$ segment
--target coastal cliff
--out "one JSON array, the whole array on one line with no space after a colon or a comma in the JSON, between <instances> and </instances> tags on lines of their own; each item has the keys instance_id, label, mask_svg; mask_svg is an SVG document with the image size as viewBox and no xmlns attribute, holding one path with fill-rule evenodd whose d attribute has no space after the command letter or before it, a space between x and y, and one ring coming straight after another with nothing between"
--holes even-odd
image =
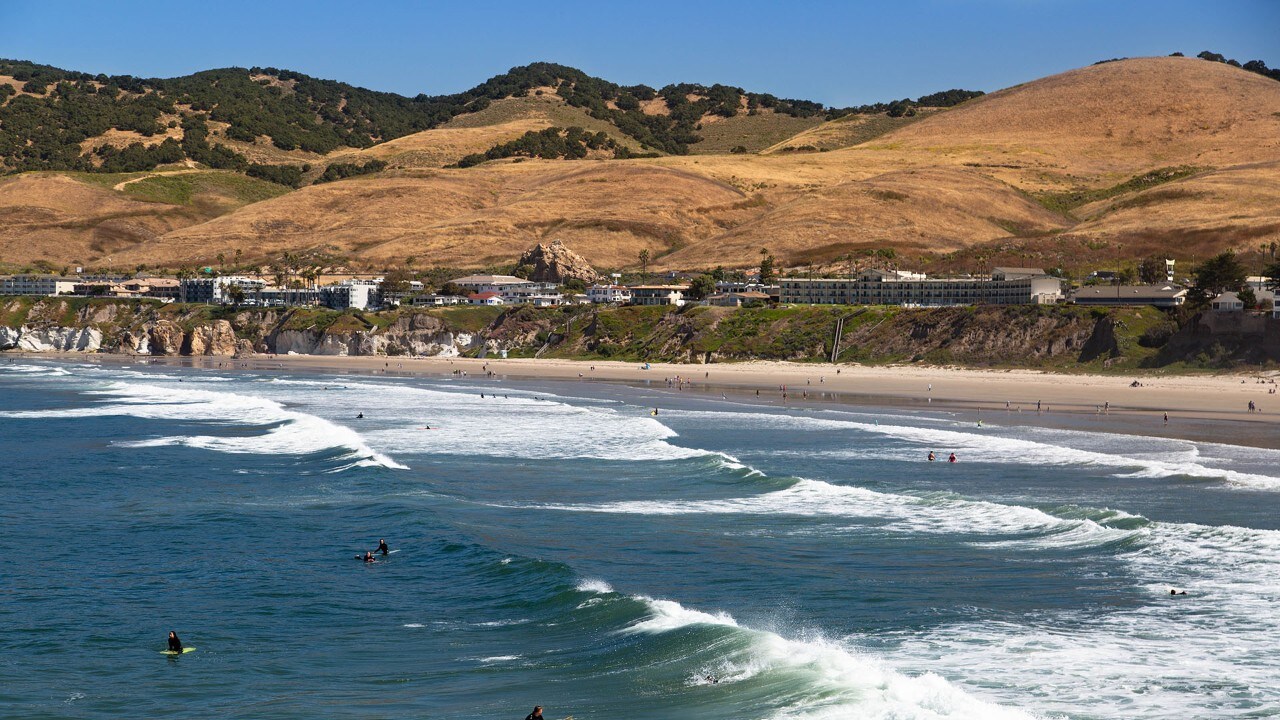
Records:
<instances>
[{"instance_id":1,"label":"coastal cliff","mask_svg":"<svg viewBox=\"0 0 1280 720\"><path fill-rule=\"evenodd\" d=\"M1216 318L1180 317L1152 308L1093 309L1070 306L987 306L917 309L893 307L807 306L785 308L651 307L494 307L410 308L376 313L314 309L247 309L128 300L23 297L0 300L0 349L28 352L100 352L162 356L243 356L256 353L343 356L495 356L702 363L765 360L949 364L984 367L1096 368L1214 368L1280 360L1280 322L1259 318L1240 328Z\"/></svg>"}]
</instances>

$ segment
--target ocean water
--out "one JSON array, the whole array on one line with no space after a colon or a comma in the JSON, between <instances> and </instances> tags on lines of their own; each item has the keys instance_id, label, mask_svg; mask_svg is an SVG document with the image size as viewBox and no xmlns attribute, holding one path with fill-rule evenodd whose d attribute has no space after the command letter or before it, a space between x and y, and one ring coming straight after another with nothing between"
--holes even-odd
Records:
<instances>
[{"instance_id":1,"label":"ocean water","mask_svg":"<svg viewBox=\"0 0 1280 720\"><path fill-rule=\"evenodd\" d=\"M0 718L220 717L225 718L516 718L543 704L548 718L866 719L963 718L1257 718L1280 716L1280 450L1099 431L1087 423L1054 428L987 419L982 427L959 415L866 407L782 408L624 385L276 374L4 361L0 374ZM381 537L397 552L371 566L353 559ZM170 629L197 651L174 659L160 653ZM959 463L923 462L928 451L958 454Z\"/></svg>"}]
</instances>

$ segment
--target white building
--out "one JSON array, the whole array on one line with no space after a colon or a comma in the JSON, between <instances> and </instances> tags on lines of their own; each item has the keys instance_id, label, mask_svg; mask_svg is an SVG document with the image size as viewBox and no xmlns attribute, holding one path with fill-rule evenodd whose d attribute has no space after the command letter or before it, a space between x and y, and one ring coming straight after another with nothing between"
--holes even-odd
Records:
<instances>
[{"instance_id":1,"label":"white building","mask_svg":"<svg viewBox=\"0 0 1280 720\"><path fill-rule=\"evenodd\" d=\"M519 277L502 275L472 275L453 280L452 283L475 293L493 292L504 296L511 292L522 290L530 291L541 285Z\"/></svg>"},{"instance_id":2,"label":"white building","mask_svg":"<svg viewBox=\"0 0 1280 720\"><path fill-rule=\"evenodd\" d=\"M495 293L501 297L504 304L530 304L540 307L559 305L563 300L557 284L536 282L512 276L498 275L473 275L453 280L452 283L476 293Z\"/></svg>"},{"instance_id":3,"label":"white building","mask_svg":"<svg viewBox=\"0 0 1280 720\"><path fill-rule=\"evenodd\" d=\"M596 284L587 289L587 296L591 303L614 303L625 304L630 302L632 298L632 289L621 285L606 285Z\"/></svg>"},{"instance_id":4,"label":"white building","mask_svg":"<svg viewBox=\"0 0 1280 720\"><path fill-rule=\"evenodd\" d=\"M246 299L252 299L267 286L265 281L241 276L224 276L220 277L203 277L182 279L179 284L179 302L188 303L227 304L233 300L228 289L233 286L239 287Z\"/></svg>"},{"instance_id":5,"label":"white building","mask_svg":"<svg viewBox=\"0 0 1280 720\"><path fill-rule=\"evenodd\" d=\"M1071 294L1071 301L1078 305L1111 306L1140 306L1175 307L1186 303L1187 289L1172 284L1131 286L1119 285L1095 285L1078 288Z\"/></svg>"},{"instance_id":6,"label":"white building","mask_svg":"<svg viewBox=\"0 0 1280 720\"><path fill-rule=\"evenodd\" d=\"M1242 311L1244 308L1244 304L1235 292L1224 292L1212 299L1211 304L1212 310L1216 312L1225 312Z\"/></svg>"},{"instance_id":7,"label":"white building","mask_svg":"<svg viewBox=\"0 0 1280 720\"><path fill-rule=\"evenodd\" d=\"M75 286L79 280L71 278L47 275L18 275L0 278L0 295L52 296L56 295L73 294Z\"/></svg>"},{"instance_id":8,"label":"white building","mask_svg":"<svg viewBox=\"0 0 1280 720\"><path fill-rule=\"evenodd\" d=\"M670 305L681 306L685 305L684 293L689 290L689 286L663 285L654 285L650 286L634 286L630 287L632 296L630 304L642 306L657 306Z\"/></svg>"},{"instance_id":9,"label":"white building","mask_svg":"<svg viewBox=\"0 0 1280 720\"><path fill-rule=\"evenodd\" d=\"M327 307L340 310L351 309L357 309L364 310L378 307L381 303L380 292L380 283L374 280L349 279L341 282L319 288L319 299L321 304Z\"/></svg>"},{"instance_id":10,"label":"white building","mask_svg":"<svg viewBox=\"0 0 1280 720\"><path fill-rule=\"evenodd\" d=\"M449 306L468 303L468 298L459 296L449 295L426 294L413 297L410 302L414 306L425 306L430 307Z\"/></svg>"},{"instance_id":11,"label":"white building","mask_svg":"<svg viewBox=\"0 0 1280 720\"><path fill-rule=\"evenodd\" d=\"M708 305L724 307L741 307L745 305L758 305L767 304L771 298L767 293L758 291L735 291L714 294L705 299Z\"/></svg>"}]
</instances>

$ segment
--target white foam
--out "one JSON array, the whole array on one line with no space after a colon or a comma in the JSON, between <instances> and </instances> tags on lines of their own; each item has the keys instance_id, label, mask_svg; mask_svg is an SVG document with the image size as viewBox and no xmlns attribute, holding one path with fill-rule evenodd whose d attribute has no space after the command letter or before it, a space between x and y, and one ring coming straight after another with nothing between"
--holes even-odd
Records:
<instances>
[{"instance_id":1,"label":"white foam","mask_svg":"<svg viewBox=\"0 0 1280 720\"><path fill-rule=\"evenodd\" d=\"M230 453L271 454L309 454L337 448L347 449L355 459L350 465L406 468L389 457L372 449L356 431L317 416L285 408L274 400L228 392L188 387L127 382L112 382L106 388L88 392L105 398L110 402L79 408L7 412L5 416L25 418L129 416L155 420L206 422L234 426L264 427L264 433L244 436L168 436L119 443L126 447L154 447L180 445Z\"/></svg>"},{"instance_id":2,"label":"white foam","mask_svg":"<svg viewBox=\"0 0 1280 720\"><path fill-rule=\"evenodd\" d=\"M1237 486L1265 489L1280 489L1280 476L1216 466L1247 457L1260 466L1280 462L1280 451L1205 443L1199 444L1216 451L1212 466L1196 444L1187 441L1018 426L988 426L963 430L959 424L945 427L879 423L805 415L692 411L672 411L669 415L691 417L702 416L715 417L718 424L731 424L746 428L846 430L892 438L912 444L904 447L865 446L804 452L806 457L818 452L829 457L855 459L877 458L915 462L930 450L955 451L963 462L973 462L1044 466L1097 466L1119 476L1156 478L1184 476L1221 480ZM1082 445L1116 447L1120 452L1109 452L1077 446ZM1152 447L1152 451L1133 451L1144 445ZM1229 449L1228 457L1220 457Z\"/></svg>"},{"instance_id":3,"label":"white foam","mask_svg":"<svg viewBox=\"0 0 1280 720\"><path fill-rule=\"evenodd\" d=\"M593 579L583 579L577 584L575 589L581 592L586 592L602 594L609 594L615 592L612 586L603 580Z\"/></svg>"},{"instance_id":4,"label":"white foam","mask_svg":"<svg viewBox=\"0 0 1280 720\"><path fill-rule=\"evenodd\" d=\"M421 623L409 623L402 626L408 628L421 628L426 627Z\"/></svg>"},{"instance_id":5,"label":"white foam","mask_svg":"<svg viewBox=\"0 0 1280 720\"><path fill-rule=\"evenodd\" d=\"M324 382L283 380L266 390L296 401L322 403L352 416L362 411L370 428L363 431L370 442L404 453L440 454L537 459L595 459L625 461L662 461L717 456L713 452L682 447L669 442L678 434L642 410L620 405L577 407L546 393L535 396L503 388L479 388L473 392L451 389L445 390L386 382L344 382L348 392L324 391Z\"/></svg>"},{"instance_id":6,"label":"white foam","mask_svg":"<svg viewBox=\"0 0 1280 720\"><path fill-rule=\"evenodd\" d=\"M647 606L650 616L629 626L624 632L662 634L700 625L727 628L744 635L748 642L739 649L731 648L710 673L720 682L736 682L758 676L776 676L801 681L805 691L795 693L788 707L772 716L779 720L788 719L865 718L869 720L892 720L944 718L983 720L1026 719L1032 715L980 699L933 673L911 676L889 667L881 660L844 644L821 637L791 639L776 633L743 627L727 613L710 613L683 607L678 602L642 597L635 598Z\"/></svg>"},{"instance_id":7,"label":"white foam","mask_svg":"<svg viewBox=\"0 0 1280 720\"><path fill-rule=\"evenodd\" d=\"M788 488L760 495L704 501L624 501L612 503L571 505L541 505L545 509L567 511L651 515L722 514L834 517L876 522L875 531L902 533L941 533L978 535L989 541L1005 540L1012 536L1029 536L1025 542L1041 546L1074 546L1103 544L1145 534L1145 529L1122 529L1107 527L1087 518L1075 519L1060 518L1034 508L963 499L939 494L927 498L878 492L859 487L838 485L816 480L800 479ZM1133 517L1113 510L1112 517Z\"/></svg>"}]
</instances>

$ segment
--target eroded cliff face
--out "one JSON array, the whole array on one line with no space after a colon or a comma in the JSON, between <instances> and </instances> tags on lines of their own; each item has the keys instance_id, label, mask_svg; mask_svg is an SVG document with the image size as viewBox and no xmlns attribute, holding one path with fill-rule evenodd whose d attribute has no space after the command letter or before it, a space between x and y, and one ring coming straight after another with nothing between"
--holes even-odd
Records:
<instances>
[{"instance_id":1,"label":"eroded cliff face","mask_svg":"<svg viewBox=\"0 0 1280 720\"><path fill-rule=\"evenodd\" d=\"M109 352L140 355L229 356L257 353L345 356L397 355L454 356L474 348L479 341L473 333L461 332L438 317L419 312L405 312L384 328L365 321L347 322L363 330L306 322L313 314L332 323L335 314L304 311L241 311L230 317L209 319L210 308L149 305L127 301L100 301L77 308L65 298L32 299L24 298L0 304L0 349L33 352ZM5 324L3 319L21 315L21 322Z\"/></svg>"},{"instance_id":2,"label":"eroded cliff face","mask_svg":"<svg viewBox=\"0 0 1280 720\"><path fill-rule=\"evenodd\" d=\"M25 298L0 302L0 348L37 352L109 352L143 355L235 356L256 353L344 356L408 355L423 356L491 355L704 363L760 359L806 361L830 359L837 324L840 328L838 361L874 363L916 362L978 366L1065 368L1087 364L1117 367L1158 367L1176 362L1222 368L1242 358L1256 363L1280 357L1280 322L1267 320L1258 328L1180 326L1176 317L1151 308L1104 310L1072 307L988 306L927 309L832 306L733 309L713 307L535 308L526 306L506 308L405 309L383 313L337 312L319 309L249 310L140 302Z\"/></svg>"}]
</instances>

